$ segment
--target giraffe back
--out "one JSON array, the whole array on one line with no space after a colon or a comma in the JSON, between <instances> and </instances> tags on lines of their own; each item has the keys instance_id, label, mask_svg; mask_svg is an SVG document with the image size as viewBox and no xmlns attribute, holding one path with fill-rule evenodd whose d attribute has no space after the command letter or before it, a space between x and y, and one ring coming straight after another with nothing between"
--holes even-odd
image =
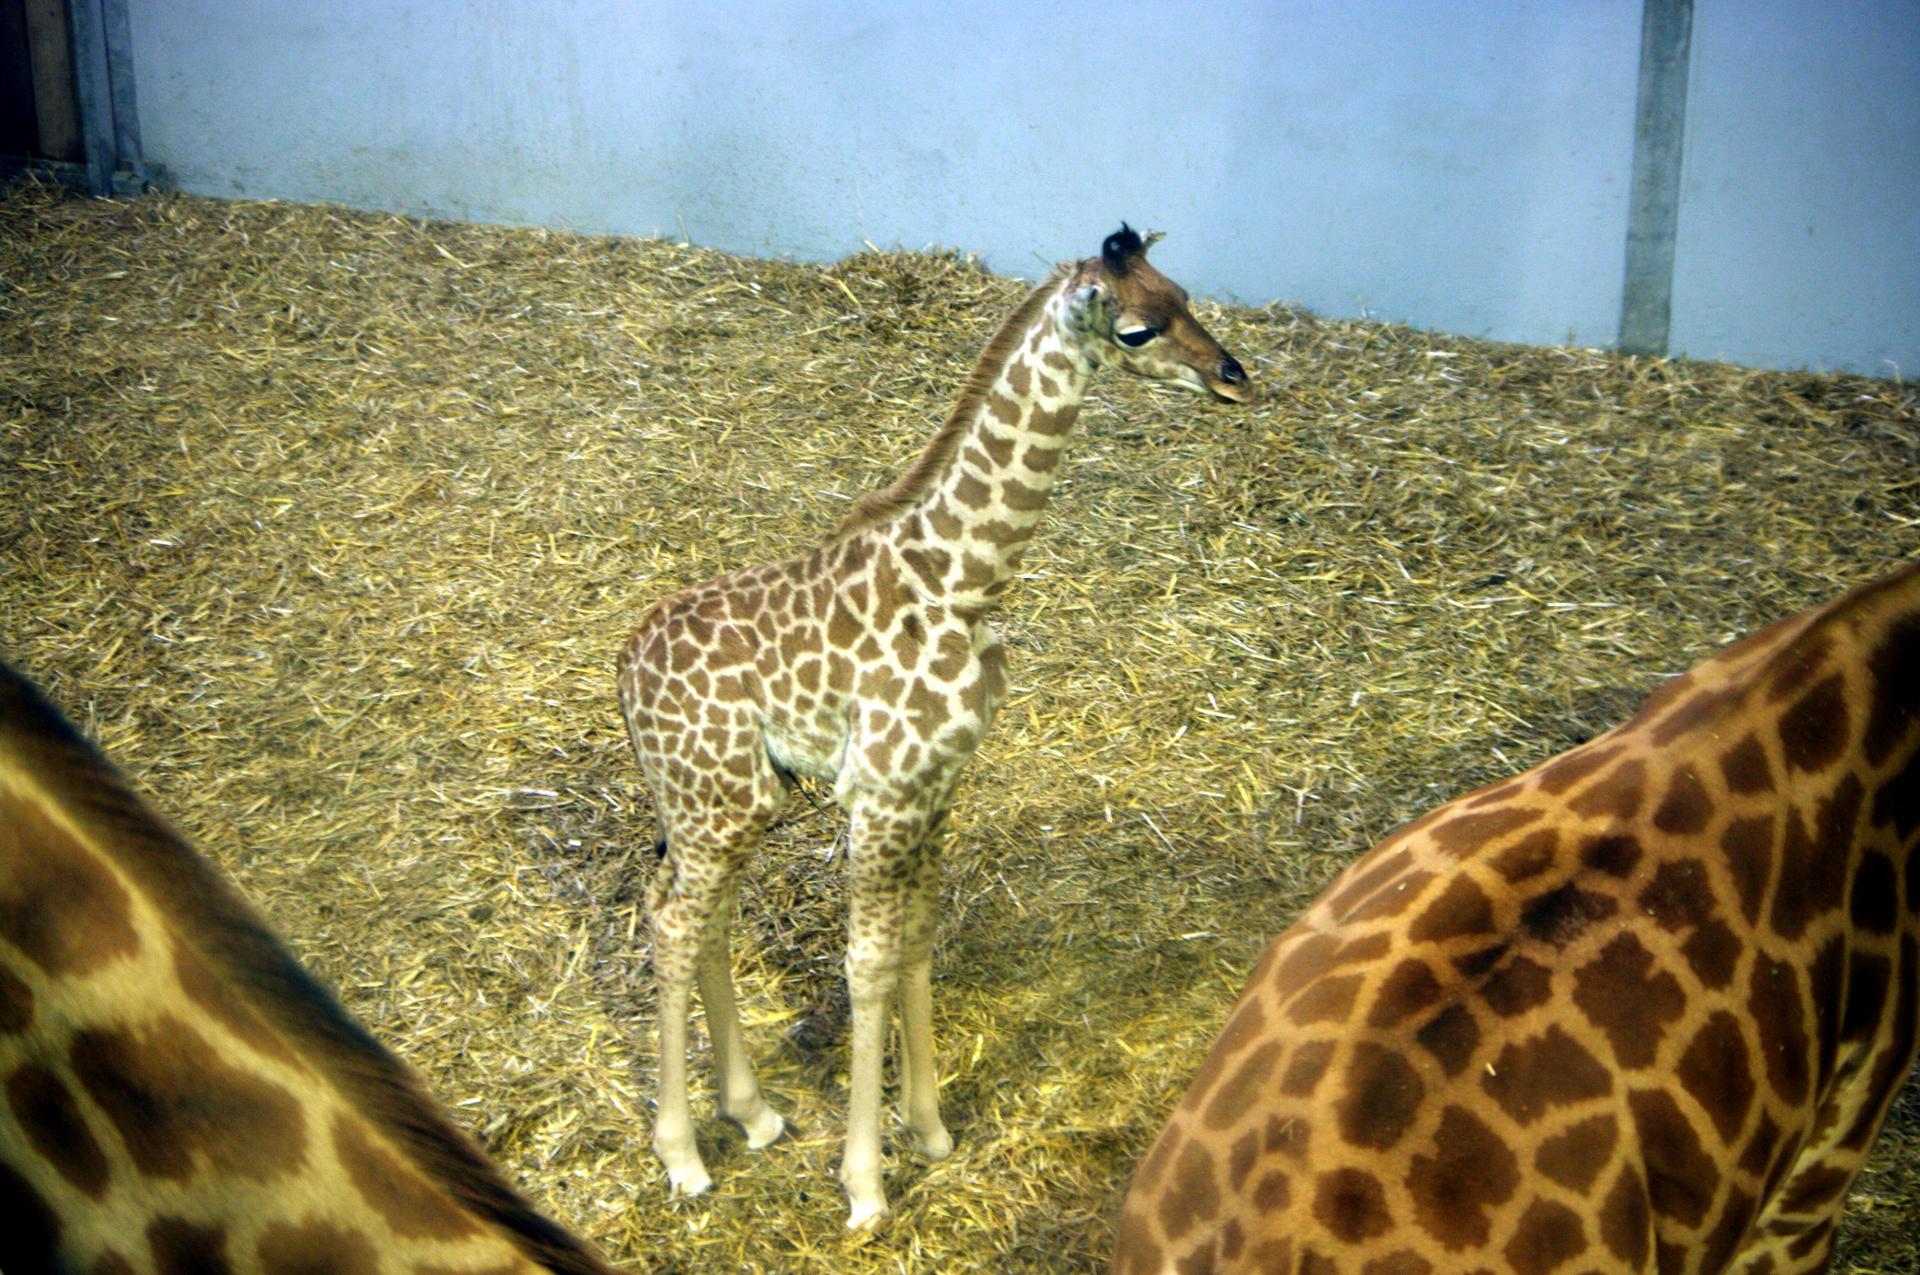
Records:
<instances>
[{"instance_id":1,"label":"giraffe back","mask_svg":"<svg viewBox=\"0 0 1920 1275\"><path fill-rule=\"evenodd\" d=\"M1756 633L1657 691L1630 722L1521 775L1459 798L1398 831L1343 873L1265 953L1210 1055L1134 1180L1122 1216L1115 1273L1262 1271L1419 1275L1447 1271L1799 1271L1825 1266L1843 1197L1915 1055L1920 969L1920 563L1829 604Z\"/></svg>"},{"instance_id":2,"label":"giraffe back","mask_svg":"<svg viewBox=\"0 0 1920 1275\"><path fill-rule=\"evenodd\" d=\"M609 1269L582 1244L531 1209L471 1140L450 1124L413 1072L374 1040L291 955L226 879L165 823L26 680L0 663L0 1271L117 1274L182 1270L281 1273L322 1270L361 1275L536 1271L605 1275Z\"/></svg>"}]
</instances>

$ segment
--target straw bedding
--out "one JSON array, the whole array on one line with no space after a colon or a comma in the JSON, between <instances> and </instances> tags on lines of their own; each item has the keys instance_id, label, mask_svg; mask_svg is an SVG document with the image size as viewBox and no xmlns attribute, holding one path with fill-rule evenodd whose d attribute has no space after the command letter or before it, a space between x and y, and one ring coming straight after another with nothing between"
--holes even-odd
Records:
<instances>
[{"instance_id":1,"label":"straw bedding","mask_svg":"<svg viewBox=\"0 0 1920 1275\"><path fill-rule=\"evenodd\" d=\"M1489 344L1272 308L1200 308L1268 394L1252 413L1114 376L1099 380L1023 582L1003 609L1015 690L959 794L936 967L936 1028L957 1155L935 1168L890 1160L896 1223L870 1242L847 1242L833 1169L845 1105L844 882L831 803L799 804L744 886L735 958L754 1056L800 1136L752 1156L699 1105L714 1195L671 1204L649 1150L653 1007L642 900L653 826L612 700L612 659L640 609L671 588L801 547L914 454L1020 285L953 253L864 252L828 268L742 259L695 247L179 197L93 202L27 183L0 199L0 651L34 675L239 882L362 1019L403 1053L541 1203L640 1272L1101 1270L1120 1189L1204 1051L1260 948L1341 865L1396 825L1460 790L1527 766L1623 718L1650 687L1737 635L1873 576L1920 549L1920 400L1902 383ZM1920 1100L1910 1085L1853 1197L1838 1270L1911 1272L1920 1259ZM1046 252L1086 252L1110 226L1084 226ZM1178 278L1178 233L1155 255Z\"/></svg>"}]
</instances>

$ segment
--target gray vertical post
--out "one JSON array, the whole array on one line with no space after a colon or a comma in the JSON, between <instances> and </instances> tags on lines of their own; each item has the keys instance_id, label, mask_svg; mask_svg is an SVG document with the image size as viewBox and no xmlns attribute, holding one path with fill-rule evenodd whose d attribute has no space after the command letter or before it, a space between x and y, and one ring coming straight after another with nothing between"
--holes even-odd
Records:
<instances>
[{"instance_id":1,"label":"gray vertical post","mask_svg":"<svg viewBox=\"0 0 1920 1275\"><path fill-rule=\"evenodd\" d=\"M1619 348L1627 353L1661 355L1667 352L1671 315L1674 252L1685 120L1693 0L1644 0L1642 33Z\"/></svg>"},{"instance_id":2,"label":"gray vertical post","mask_svg":"<svg viewBox=\"0 0 1920 1275\"><path fill-rule=\"evenodd\" d=\"M104 45L118 166L139 172L143 166L134 89L131 32L126 0L101 0Z\"/></svg>"},{"instance_id":3,"label":"gray vertical post","mask_svg":"<svg viewBox=\"0 0 1920 1275\"><path fill-rule=\"evenodd\" d=\"M116 160L115 140L104 28L99 0L69 0L70 43L89 194L110 196Z\"/></svg>"}]
</instances>

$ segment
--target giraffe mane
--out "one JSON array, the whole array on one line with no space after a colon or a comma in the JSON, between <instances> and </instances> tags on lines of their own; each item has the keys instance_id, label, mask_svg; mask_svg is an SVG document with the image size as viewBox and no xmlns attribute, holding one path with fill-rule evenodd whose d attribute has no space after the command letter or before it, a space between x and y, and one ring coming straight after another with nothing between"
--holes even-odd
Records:
<instances>
[{"instance_id":1,"label":"giraffe mane","mask_svg":"<svg viewBox=\"0 0 1920 1275\"><path fill-rule=\"evenodd\" d=\"M1063 264L1054 269L1001 324L985 346L939 430L891 485L860 497L837 526L829 541L838 541L864 529L889 520L925 496L945 472L991 388L1003 372L1031 324L1071 270L1071 265Z\"/></svg>"},{"instance_id":2,"label":"giraffe mane","mask_svg":"<svg viewBox=\"0 0 1920 1275\"><path fill-rule=\"evenodd\" d=\"M304 968L236 887L131 788L123 776L32 684L0 660L0 772L18 766L85 832L89 843L161 904L177 942L188 943L293 1052L328 1078L345 1098L393 1143L412 1168L477 1217L506 1233L529 1261L557 1275L613 1275L604 1260L539 1212L513 1187L472 1138L452 1123L415 1070L373 1037L339 1002L334 993Z\"/></svg>"}]
</instances>

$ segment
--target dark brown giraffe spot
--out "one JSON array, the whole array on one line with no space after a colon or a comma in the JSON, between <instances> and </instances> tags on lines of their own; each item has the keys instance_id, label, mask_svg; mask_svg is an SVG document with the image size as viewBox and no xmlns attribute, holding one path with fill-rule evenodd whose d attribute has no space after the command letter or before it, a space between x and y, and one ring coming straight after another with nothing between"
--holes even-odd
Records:
<instances>
[{"instance_id":1,"label":"dark brown giraffe spot","mask_svg":"<svg viewBox=\"0 0 1920 1275\"><path fill-rule=\"evenodd\" d=\"M234 983L221 978L206 961L176 936L172 947L176 979L189 998L247 1045L281 1060L291 1060L292 1054L276 1032L272 1030L236 992Z\"/></svg>"},{"instance_id":2,"label":"dark brown giraffe spot","mask_svg":"<svg viewBox=\"0 0 1920 1275\"><path fill-rule=\"evenodd\" d=\"M1821 770L1832 764L1846 745L1851 726L1844 690L1844 678L1836 673L1824 679L1805 692L1778 720L1778 733L1788 767L1811 772Z\"/></svg>"},{"instance_id":3,"label":"dark brown giraffe spot","mask_svg":"<svg viewBox=\"0 0 1920 1275\"><path fill-rule=\"evenodd\" d=\"M1749 1063L1752 1051L1736 1017L1724 1010L1714 1013L1695 1035L1678 1062L1676 1077L1711 1119L1723 1143L1732 1146L1743 1127L1757 1087Z\"/></svg>"},{"instance_id":4,"label":"dark brown giraffe spot","mask_svg":"<svg viewBox=\"0 0 1920 1275\"><path fill-rule=\"evenodd\" d=\"M961 505L977 511L985 509L991 501L992 486L973 472L961 472L952 484L951 492L955 500Z\"/></svg>"},{"instance_id":5,"label":"dark brown giraffe spot","mask_svg":"<svg viewBox=\"0 0 1920 1275\"><path fill-rule=\"evenodd\" d=\"M1480 979L1496 966L1511 949L1511 944L1503 941L1482 949L1457 955L1452 960L1453 966L1462 978L1471 981Z\"/></svg>"},{"instance_id":6,"label":"dark brown giraffe spot","mask_svg":"<svg viewBox=\"0 0 1920 1275\"><path fill-rule=\"evenodd\" d=\"M1254 1050L1213 1094L1207 1105L1204 1117L1206 1125L1216 1129L1228 1129L1242 1119L1260 1097L1282 1052L1283 1046L1278 1040L1267 1040Z\"/></svg>"},{"instance_id":7,"label":"dark brown giraffe spot","mask_svg":"<svg viewBox=\"0 0 1920 1275\"><path fill-rule=\"evenodd\" d=\"M72 1092L56 1074L30 1062L8 1075L5 1088L8 1104L20 1129L36 1152L54 1167L71 1186L97 1201L104 1195L110 1174L106 1155L91 1132Z\"/></svg>"},{"instance_id":8,"label":"dark brown giraffe spot","mask_svg":"<svg viewBox=\"0 0 1920 1275\"><path fill-rule=\"evenodd\" d=\"M1290 1199L1290 1181L1287 1174L1278 1170L1271 1170L1261 1177L1250 1198L1256 1210L1263 1214L1271 1215L1286 1207Z\"/></svg>"},{"instance_id":9,"label":"dark brown giraffe spot","mask_svg":"<svg viewBox=\"0 0 1920 1275\"><path fill-rule=\"evenodd\" d=\"M1485 934L1493 929L1493 919L1490 903L1482 889L1469 876L1459 875L1454 878L1440 895L1412 923L1407 933L1414 942L1432 943L1458 937Z\"/></svg>"},{"instance_id":10,"label":"dark brown giraffe spot","mask_svg":"<svg viewBox=\"0 0 1920 1275\"><path fill-rule=\"evenodd\" d=\"M6 940L49 975L58 977L82 974L137 952L140 943L132 925L129 893L106 863L38 807L0 793L0 939Z\"/></svg>"},{"instance_id":11,"label":"dark brown giraffe spot","mask_svg":"<svg viewBox=\"0 0 1920 1275\"><path fill-rule=\"evenodd\" d=\"M1310 1129L1306 1123L1290 1116L1283 1118L1277 1114L1269 1116L1263 1130L1263 1150L1297 1159L1304 1158L1310 1137Z\"/></svg>"},{"instance_id":12,"label":"dark brown giraffe spot","mask_svg":"<svg viewBox=\"0 0 1920 1275\"><path fill-rule=\"evenodd\" d=\"M1298 1025L1344 1020L1351 1011L1358 991L1364 981L1364 975L1354 974L1324 977L1309 986L1289 1003L1286 1015L1289 1021Z\"/></svg>"},{"instance_id":13,"label":"dark brown giraffe spot","mask_svg":"<svg viewBox=\"0 0 1920 1275\"><path fill-rule=\"evenodd\" d=\"M263 1230L257 1245L257 1255L263 1275L379 1275L382 1263L367 1237L323 1221L314 1221L300 1224L276 1223Z\"/></svg>"},{"instance_id":14,"label":"dark brown giraffe spot","mask_svg":"<svg viewBox=\"0 0 1920 1275\"><path fill-rule=\"evenodd\" d=\"M91 1275L139 1275L139 1271L132 1262L117 1251L107 1250L98 1257L91 1268ZM5 1260L6 1254L0 1251L0 1260ZM5 1193L0 1191L0 1197Z\"/></svg>"},{"instance_id":15,"label":"dark brown giraffe spot","mask_svg":"<svg viewBox=\"0 0 1920 1275\"><path fill-rule=\"evenodd\" d=\"M1699 925L1714 915L1715 902L1704 864L1698 860L1689 858L1672 860L1662 864L1638 897L1639 906L1663 928L1670 932Z\"/></svg>"},{"instance_id":16,"label":"dark brown giraffe spot","mask_svg":"<svg viewBox=\"0 0 1920 1275\"><path fill-rule=\"evenodd\" d=\"M1836 934L1822 945L1807 968L1812 1022L1816 1034L1815 1053L1817 1072L1814 1081L1816 1092L1825 1092L1835 1064L1838 1060L1838 1043L1844 1015L1845 981L1847 975L1846 938Z\"/></svg>"},{"instance_id":17,"label":"dark brown giraffe spot","mask_svg":"<svg viewBox=\"0 0 1920 1275\"><path fill-rule=\"evenodd\" d=\"M1665 748L1676 740L1714 722L1739 698L1742 689L1737 685L1699 691L1682 702L1650 729L1648 737L1654 748Z\"/></svg>"},{"instance_id":18,"label":"dark brown giraffe spot","mask_svg":"<svg viewBox=\"0 0 1920 1275\"><path fill-rule=\"evenodd\" d=\"M1336 1042L1328 1040L1304 1042L1295 1049L1281 1081L1281 1090L1286 1095L1300 1097L1310 1096L1328 1067L1336 1048Z\"/></svg>"},{"instance_id":19,"label":"dark brown giraffe spot","mask_svg":"<svg viewBox=\"0 0 1920 1275\"><path fill-rule=\"evenodd\" d=\"M1674 1218L1689 1228L1699 1227L1717 1192L1721 1172L1715 1160L1703 1151L1697 1133L1671 1097L1660 1090L1634 1090L1628 1097L1647 1174L1648 1194L1655 1213Z\"/></svg>"},{"instance_id":20,"label":"dark brown giraffe spot","mask_svg":"<svg viewBox=\"0 0 1920 1275\"><path fill-rule=\"evenodd\" d=\"M0 1035L20 1034L32 1024L34 1016L34 1000L31 988L5 968L0 966Z\"/></svg>"},{"instance_id":21,"label":"dark brown giraffe spot","mask_svg":"<svg viewBox=\"0 0 1920 1275\"><path fill-rule=\"evenodd\" d=\"M1716 990L1725 987L1732 978L1744 947L1729 927L1718 920L1711 920L1700 926L1682 945L1681 951L1695 975L1706 988Z\"/></svg>"},{"instance_id":22,"label":"dark brown giraffe spot","mask_svg":"<svg viewBox=\"0 0 1920 1275\"><path fill-rule=\"evenodd\" d=\"M399 1237L411 1239L454 1240L477 1232L475 1220L449 1200L446 1194L370 1139L357 1118L344 1116L336 1120L333 1132L334 1145L343 1169L365 1202L381 1215Z\"/></svg>"},{"instance_id":23,"label":"dark brown giraffe spot","mask_svg":"<svg viewBox=\"0 0 1920 1275\"><path fill-rule=\"evenodd\" d=\"M1675 772L1653 816L1654 826L1664 832L1678 836L1696 835L1706 827L1712 815L1712 800L1691 764L1683 764Z\"/></svg>"},{"instance_id":24,"label":"dark brown giraffe spot","mask_svg":"<svg viewBox=\"0 0 1920 1275\"><path fill-rule=\"evenodd\" d=\"M1563 794L1586 778L1614 760L1620 750L1619 744L1587 745L1569 752L1549 763L1539 773L1539 786L1542 791L1555 795Z\"/></svg>"},{"instance_id":25,"label":"dark brown giraffe spot","mask_svg":"<svg viewBox=\"0 0 1920 1275\"><path fill-rule=\"evenodd\" d=\"M1755 1200L1737 1186L1732 1186L1721 1208L1719 1219L1702 1242L1703 1257L1700 1271L1724 1271L1749 1230L1755 1213Z\"/></svg>"},{"instance_id":26,"label":"dark brown giraffe spot","mask_svg":"<svg viewBox=\"0 0 1920 1275\"><path fill-rule=\"evenodd\" d=\"M1490 1233L1488 1210L1506 1202L1521 1181L1513 1151L1477 1117L1458 1105L1450 1105L1443 1111L1429 1151L1412 1155L1406 1183L1419 1224L1449 1251L1486 1244Z\"/></svg>"},{"instance_id":27,"label":"dark brown giraffe spot","mask_svg":"<svg viewBox=\"0 0 1920 1275\"><path fill-rule=\"evenodd\" d=\"M1634 1166L1630 1163L1623 1165L1601 1208L1599 1219L1600 1237L1608 1249L1630 1269L1637 1271L1643 1269L1652 1248L1652 1212L1647 1190Z\"/></svg>"},{"instance_id":28,"label":"dark brown giraffe spot","mask_svg":"<svg viewBox=\"0 0 1920 1275\"><path fill-rule=\"evenodd\" d=\"M59 1250L62 1232L58 1217L44 1198L25 1177L9 1164L0 1160L0 1270L29 1272L56 1272L64 1269Z\"/></svg>"},{"instance_id":29,"label":"dark brown giraffe spot","mask_svg":"<svg viewBox=\"0 0 1920 1275\"><path fill-rule=\"evenodd\" d=\"M1613 916L1617 909L1616 901L1608 896L1583 890L1571 881L1535 896L1521 908L1519 922L1522 931L1541 942L1562 947L1577 938L1590 924Z\"/></svg>"},{"instance_id":30,"label":"dark brown giraffe spot","mask_svg":"<svg viewBox=\"0 0 1920 1275\"><path fill-rule=\"evenodd\" d=\"M1738 795L1753 795L1771 792L1774 787L1774 780L1766 750L1756 735L1749 733L1720 758L1721 771L1730 791Z\"/></svg>"},{"instance_id":31,"label":"dark brown giraffe spot","mask_svg":"<svg viewBox=\"0 0 1920 1275\"><path fill-rule=\"evenodd\" d=\"M1558 831L1549 827L1533 831L1491 858L1492 866L1510 883L1518 883L1532 878L1552 868L1557 858L1560 838Z\"/></svg>"},{"instance_id":32,"label":"dark brown giraffe spot","mask_svg":"<svg viewBox=\"0 0 1920 1275\"><path fill-rule=\"evenodd\" d=\"M1522 1215L1512 1237L1502 1251L1516 1275L1547 1275L1588 1248L1581 1220L1569 1207L1549 1200L1536 1200Z\"/></svg>"},{"instance_id":33,"label":"dark brown giraffe spot","mask_svg":"<svg viewBox=\"0 0 1920 1275\"><path fill-rule=\"evenodd\" d=\"M1506 1044L1481 1079L1482 1087L1516 1123L1528 1126L1551 1109L1603 1096L1612 1091L1611 1074L1571 1036L1555 1024L1537 1036Z\"/></svg>"},{"instance_id":34,"label":"dark brown giraffe spot","mask_svg":"<svg viewBox=\"0 0 1920 1275\"><path fill-rule=\"evenodd\" d=\"M225 1229L217 1224L201 1226L179 1217L158 1217L146 1227L146 1236L157 1275L226 1275L232 1268L227 1252L227 1235Z\"/></svg>"},{"instance_id":35,"label":"dark brown giraffe spot","mask_svg":"<svg viewBox=\"0 0 1920 1275\"><path fill-rule=\"evenodd\" d=\"M1568 802L1568 808L1577 814L1593 818L1631 819L1639 812L1644 793L1645 766L1643 760L1632 758L1622 763L1611 773L1587 787L1582 793Z\"/></svg>"},{"instance_id":36,"label":"dark brown giraffe spot","mask_svg":"<svg viewBox=\"0 0 1920 1275\"><path fill-rule=\"evenodd\" d=\"M1028 470L1037 474L1049 474L1058 466L1064 450L1060 447L1035 445L1027 448L1022 457L1022 463Z\"/></svg>"},{"instance_id":37,"label":"dark brown giraffe spot","mask_svg":"<svg viewBox=\"0 0 1920 1275\"><path fill-rule=\"evenodd\" d=\"M1856 951L1852 954L1846 989L1844 1017L1840 1029L1841 1038L1849 1041L1870 1040L1875 1037L1886 1010L1893 969L1891 960L1867 951Z\"/></svg>"},{"instance_id":38,"label":"dark brown giraffe spot","mask_svg":"<svg viewBox=\"0 0 1920 1275\"><path fill-rule=\"evenodd\" d=\"M1916 706L1920 706L1920 617L1909 616L1894 624L1883 641L1866 660L1874 688L1866 700L1871 706L1863 743L1867 762L1876 768L1884 764L1891 753L1908 738L1916 724Z\"/></svg>"},{"instance_id":39,"label":"dark brown giraffe spot","mask_svg":"<svg viewBox=\"0 0 1920 1275\"><path fill-rule=\"evenodd\" d=\"M1810 830L1796 814L1789 814L1781 854L1781 868L1770 915L1771 926L1783 939L1796 940L1817 917L1844 905L1847 875L1865 791L1855 776L1847 775L1817 805L1813 826Z\"/></svg>"},{"instance_id":40,"label":"dark brown giraffe spot","mask_svg":"<svg viewBox=\"0 0 1920 1275\"><path fill-rule=\"evenodd\" d=\"M1448 1076L1457 1076L1469 1063L1480 1042L1480 1029L1470 1010L1458 1003L1448 1006L1416 1032L1416 1040L1434 1056Z\"/></svg>"},{"instance_id":41,"label":"dark brown giraffe spot","mask_svg":"<svg viewBox=\"0 0 1920 1275\"><path fill-rule=\"evenodd\" d=\"M1035 512L1045 505L1049 493L1046 487L1033 487L1009 476L1002 484L1002 498L1010 509L1022 512Z\"/></svg>"},{"instance_id":42,"label":"dark brown giraffe spot","mask_svg":"<svg viewBox=\"0 0 1920 1275\"><path fill-rule=\"evenodd\" d=\"M1906 842L1920 827L1920 751L1916 751L1894 777L1880 785L1880 791L1874 794L1874 828L1893 828L1893 835ZM1920 864L1920 854L1910 854L1907 859L1907 881L1920 881L1920 868L1914 868L1914 864ZM1908 889L1908 901L1914 910L1920 910L1920 889Z\"/></svg>"},{"instance_id":43,"label":"dark brown giraffe spot","mask_svg":"<svg viewBox=\"0 0 1920 1275\"><path fill-rule=\"evenodd\" d=\"M299 1169L304 1157L305 1135L299 1105L288 1092L224 1063L202 1037L178 1019L163 1015L136 1027L83 1030L72 1037L68 1060L80 1085L113 1123L138 1171L150 1176L183 1180L191 1177L201 1158L217 1173L264 1181Z\"/></svg>"},{"instance_id":44,"label":"dark brown giraffe spot","mask_svg":"<svg viewBox=\"0 0 1920 1275\"><path fill-rule=\"evenodd\" d=\"M1431 1005L1440 997L1442 989L1427 963L1417 958L1408 958L1397 965L1376 991L1372 1008L1367 1017L1367 1025L1387 1030Z\"/></svg>"},{"instance_id":45,"label":"dark brown giraffe spot","mask_svg":"<svg viewBox=\"0 0 1920 1275\"><path fill-rule=\"evenodd\" d=\"M1576 1123L1543 1141L1536 1152L1535 1166L1542 1174L1575 1192L1585 1194L1593 1184L1599 1172L1608 1162L1617 1139L1618 1127L1614 1116L1604 1112Z\"/></svg>"},{"instance_id":46,"label":"dark brown giraffe spot","mask_svg":"<svg viewBox=\"0 0 1920 1275\"><path fill-rule=\"evenodd\" d=\"M1336 1238L1346 1243L1359 1243L1385 1232L1393 1223L1380 1182L1370 1174L1357 1169L1347 1168L1321 1174L1316 1182L1313 1214Z\"/></svg>"},{"instance_id":47,"label":"dark brown giraffe spot","mask_svg":"<svg viewBox=\"0 0 1920 1275\"><path fill-rule=\"evenodd\" d=\"M1434 826L1427 832L1431 843L1440 851L1458 858L1540 818L1543 811L1537 808L1509 807L1476 813L1457 814Z\"/></svg>"},{"instance_id":48,"label":"dark brown giraffe spot","mask_svg":"<svg viewBox=\"0 0 1920 1275\"><path fill-rule=\"evenodd\" d=\"M1371 924L1396 917L1421 898L1430 882L1435 879L1435 873L1423 869L1410 872L1384 885L1363 903L1354 908L1344 919L1355 924Z\"/></svg>"},{"instance_id":49,"label":"dark brown giraffe spot","mask_svg":"<svg viewBox=\"0 0 1920 1275\"><path fill-rule=\"evenodd\" d=\"M1246 1239L1245 1230L1238 1218L1230 1218L1222 1228L1219 1239L1221 1259L1229 1261L1235 1259L1244 1251ZM1197 1275L1209 1275L1212 1268L1208 1267Z\"/></svg>"},{"instance_id":50,"label":"dark brown giraffe spot","mask_svg":"<svg viewBox=\"0 0 1920 1275\"><path fill-rule=\"evenodd\" d=\"M1152 1224L1146 1215L1129 1206L1123 1215L1120 1224L1112 1275L1162 1275L1166 1266L1164 1252L1157 1241Z\"/></svg>"},{"instance_id":51,"label":"dark brown giraffe spot","mask_svg":"<svg viewBox=\"0 0 1920 1275\"><path fill-rule=\"evenodd\" d=\"M1230 1190L1239 1191L1243 1188L1252 1169L1259 1159L1260 1143L1260 1130L1249 1129L1235 1141L1229 1151L1227 1163L1227 1184Z\"/></svg>"},{"instance_id":52,"label":"dark brown giraffe spot","mask_svg":"<svg viewBox=\"0 0 1920 1275\"><path fill-rule=\"evenodd\" d=\"M1329 907L1336 920L1345 920L1347 912L1373 894L1382 884L1396 877L1410 865L1411 856L1404 848L1388 854L1369 856L1350 869L1350 875L1329 896Z\"/></svg>"},{"instance_id":53,"label":"dark brown giraffe spot","mask_svg":"<svg viewBox=\"0 0 1920 1275\"><path fill-rule=\"evenodd\" d=\"M1763 1108L1754 1131L1749 1135L1738 1162L1740 1170L1755 1179L1765 1183L1769 1192L1772 1186L1774 1155L1780 1146L1781 1130Z\"/></svg>"},{"instance_id":54,"label":"dark brown giraffe spot","mask_svg":"<svg viewBox=\"0 0 1920 1275\"><path fill-rule=\"evenodd\" d=\"M1418 1112L1424 1088L1416 1070L1396 1052L1364 1040L1355 1046L1345 1072L1345 1092L1335 1109L1342 1137L1351 1145L1380 1150L1392 1147L1404 1136Z\"/></svg>"},{"instance_id":55,"label":"dark brown giraffe spot","mask_svg":"<svg viewBox=\"0 0 1920 1275\"><path fill-rule=\"evenodd\" d=\"M1870 848L1863 849L1853 877L1850 910L1851 919L1856 929L1876 934L1891 934L1899 918L1899 879L1892 862L1884 855Z\"/></svg>"},{"instance_id":56,"label":"dark brown giraffe spot","mask_svg":"<svg viewBox=\"0 0 1920 1275\"><path fill-rule=\"evenodd\" d=\"M1368 1261L1361 1269L1361 1275L1432 1275L1433 1267L1427 1259L1409 1250L1402 1249Z\"/></svg>"},{"instance_id":57,"label":"dark brown giraffe spot","mask_svg":"<svg viewBox=\"0 0 1920 1275\"><path fill-rule=\"evenodd\" d=\"M1165 1171L1184 1140L1184 1134L1176 1120L1168 1124L1137 1172L1134 1190L1136 1196L1150 1196L1158 1193L1158 1185Z\"/></svg>"},{"instance_id":58,"label":"dark brown giraffe spot","mask_svg":"<svg viewBox=\"0 0 1920 1275\"><path fill-rule=\"evenodd\" d=\"M1750 925L1757 923L1773 871L1776 841L1776 820L1771 814L1732 821L1721 836L1722 860L1735 883L1743 914Z\"/></svg>"},{"instance_id":59,"label":"dark brown giraffe spot","mask_svg":"<svg viewBox=\"0 0 1920 1275\"><path fill-rule=\"evenodd\" d=\"M1668 1024L1678 1019L1685 1007L1685 994L1675 977L1658 967L1654 957L1635 935L1628 931L1615 938L1574 974L1573 1000L1588 1018L1606 1034L1620 1063L1629 1069L1651 1066Z\"/></svg>"},{"instance_id":60,"label":"dark brown giraffe spot","mask_svg":"<svg viewBox=\"0 0 1920 1275\"><path fill-rule=\"evenodd\" d=\"M1480 991L1488 1006L1498 1015L1509 1018L1523 1014L1546 1002L1551 993L1552 970L1526 957L1517 955L1501 965L1482 982Z\"/></svg>"},{"instance_id":61,"label":"dark brown giraffe spot","mask_svg":"<svg viewBox=\"0 0 1920 1275\"><path fill-rule=\"evenodd\" d=\"M1165 1233L1170 1240L1178 1240L1196 1225L1210 1219L1217 1213L1220 1201L1211 1153L1196 1140L1188 1142L1181 1150L1173 1165L1167 1187L1159 1199L1157 1213Z\"/></svg>"},{"instance_id":62,"label":"dark brown giraffe spot","mask_svg":"<svg viewBox=\"0 0 1920 1275\"><path fill-rule=\"evenodd\" d=\"M1642 848L1637 838L1626 834L1590 838L1581 848L1580 859L1585 867L1612 877L1623 878L1629 875L1642 856Z\"/></svg>"}]
</instances>

